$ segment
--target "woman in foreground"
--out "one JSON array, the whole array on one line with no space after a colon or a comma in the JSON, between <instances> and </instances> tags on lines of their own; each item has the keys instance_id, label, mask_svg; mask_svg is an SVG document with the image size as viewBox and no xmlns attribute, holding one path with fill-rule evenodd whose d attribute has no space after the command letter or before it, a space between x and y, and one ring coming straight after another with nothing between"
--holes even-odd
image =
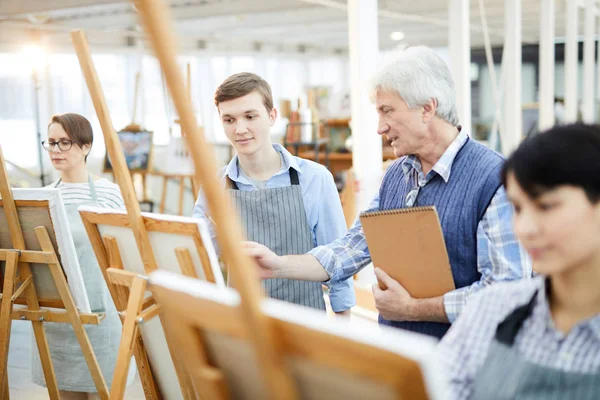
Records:
<instances>
[{"instance_id":1,"label":"woman in foreground","mask_svg":"<svg viewBox=\"0 0 600 400\"><path fill-rule=\"evenodd\" d=\"M452 399L600 399L600 127L577 124L557 127L524 142L508 159L503 170L503 179L508 196L514 207L514 227L516 235L533 260L533 269L540 275L531 281L495 284L470 299L466 309L439 344L439 352L450 379Z\"/></svg>"}]
</instances>

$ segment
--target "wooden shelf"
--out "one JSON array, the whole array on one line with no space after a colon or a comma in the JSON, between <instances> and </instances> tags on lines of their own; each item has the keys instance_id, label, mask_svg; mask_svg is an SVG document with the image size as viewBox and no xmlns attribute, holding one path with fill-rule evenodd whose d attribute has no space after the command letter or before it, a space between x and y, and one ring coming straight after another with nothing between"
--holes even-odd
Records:
<instances>
[{"instance_id":1,"label":"wooden shelf","mask_svg":"<svg viewBox=\"0 0 600 400\"><path fill-rule=\"evenodd\" d=\"M343 153L337 152L330 152L328 156L329 162L329 169L333 175L339 172L350 169L352 166L352 153L350 152ZM393 149L386 145L383 149L382 160L385 161L397 158L394 154ZM315 152L311 150L312 151L303 151L298 154L299 157L315 161ZM319 162L323 164L325 163L325 153L321 151L319 154Z\"/></svg>"}]
</instances>

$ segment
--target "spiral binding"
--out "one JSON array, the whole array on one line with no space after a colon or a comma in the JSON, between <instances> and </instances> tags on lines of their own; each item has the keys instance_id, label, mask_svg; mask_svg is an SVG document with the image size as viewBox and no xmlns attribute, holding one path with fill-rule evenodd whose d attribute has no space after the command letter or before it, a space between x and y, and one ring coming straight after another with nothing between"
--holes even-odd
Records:
<instances>
[{"instance_id":1,"label":"spiral binding","mask_svg":"<svg viewBox=\"0 0 600 400\"><path fill-rule=\"evenodd\" d=\"M360 214L360 218L365 218L378 216L410 213L428 211L432 210L436 210L435 206L420 206L418 207L409 207L405 208L388 210L380 211L368 212Z\"/></svg>"}]
</instances>

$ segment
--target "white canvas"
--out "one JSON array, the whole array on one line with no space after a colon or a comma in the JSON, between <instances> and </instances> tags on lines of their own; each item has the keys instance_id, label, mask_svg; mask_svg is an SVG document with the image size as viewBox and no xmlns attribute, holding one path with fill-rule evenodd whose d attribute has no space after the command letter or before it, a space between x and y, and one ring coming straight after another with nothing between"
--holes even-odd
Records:
<instances>
[{"instance_id":1,"label":"white canvas","mask_svg":"<svg viewBox=\"0 0 600 400\"><path fill-rule=\"evenodd\" d=\"M141 325L140 330L149 359L162 395L167 400L179 399L183 398L173 362L167 345L166 338L159 319L155 318ZM174 250L181 247L189 249L198 276L203 280L204 274L195 243L190 236L181 234L150 231L148 233L158 268L173 273L182 274ZM115 238L117 242L123 264L125 270L143 275L147 275L131 228L97 224L101 236L107 235ZM195 224L209 256L213 273L218 287L225 287L224 281L212 243L207 228L201 220L191 218L149 213L141 213L143 217L159 221L165 221L189 223ZM125 211L86 206L81 206L77 210L104 215L115 214L126 215ZM146 297L151 293L147 292Z\"/></svg>"},{"instance_id":2,"label":"white canvas","mask_svg":"<svg viewBox=\"0 0 600 400\"><path fill-rule=\"evenodd\" d=\"M25 200L48 201L50 215L54 228L58 251L62 266L68 281L68 284L76 306L82 313L91 313L91 309L85 286L72 236L70 227L60 190L53 188L40 188L28 189L17 188L12 189L14 200Z\"/></svg>"},{"instance_id":3,"label":"white canvas","mask_svg":"<svg viewBox=\"0 0 600 400\"><path fill-rule=\"evenodd\" d=\"M430 399L438 400L447 398L446 385L438 362L435 355L436 340L427 336L384 326L380 327L373 324L350 320L331 319L319 311L266 297L261 304L262 311L270 317L350 340L394 353L417 362L421 369ZM239 293L229 288L218 290L204 282L158 270L150 275L150 284L185 293L201 299L205 299L232 307L238 307L240 303ZM205 336L212 345L218 345L222 347L218 352L236 351L238 361L231 364L233 375L253 375L253 377L240 377L249 383L243 390L256 390L255 384L251 383L260 377L255 372L248 373L248 368L242 365L241 357L245 350L229 338L219 338L205 332ZM321 379L318 374L313 374L301 363L293 367L295 372L299 372L313 384ZM326 399L334 394L321 387L315 396L306 396L312 398L320 398L322 393ZM312 388L300 388L304 392L312 392ZM365 380L364 385L368 386L369 382ZM323 380L322 385L328 385ZM245 372L241 373L243 367Z\"/></svg>"}]
</instances>

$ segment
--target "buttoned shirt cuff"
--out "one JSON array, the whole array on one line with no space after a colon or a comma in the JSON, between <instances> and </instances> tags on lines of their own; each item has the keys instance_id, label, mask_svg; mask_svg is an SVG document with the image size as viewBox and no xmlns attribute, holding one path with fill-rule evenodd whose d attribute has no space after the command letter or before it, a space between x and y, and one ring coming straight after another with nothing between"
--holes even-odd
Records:
<instances>
[{"instance_id":1,"label":"buttoned shirt cuff","mask_svg":"<svg viewBox=\"0 0 600 400\"><path fill-rule=\"evenodd\" d=\"M344 287L343 289L339 289L336 291L329 291L330 304L333 311L336 312L341 312L346 311L356 305L355 293L353 287Z\"/></svg>"}]
</instances>

